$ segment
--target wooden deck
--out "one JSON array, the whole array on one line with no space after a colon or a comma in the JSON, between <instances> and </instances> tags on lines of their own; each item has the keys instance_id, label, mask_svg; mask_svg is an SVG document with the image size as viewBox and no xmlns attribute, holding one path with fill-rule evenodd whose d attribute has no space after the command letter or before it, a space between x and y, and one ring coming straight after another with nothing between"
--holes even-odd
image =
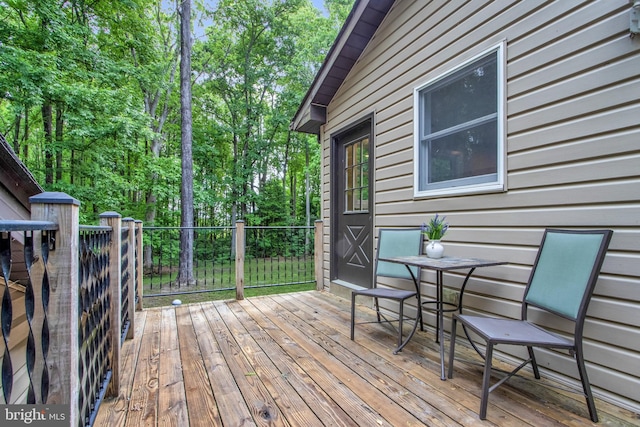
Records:
<instances>
[{"instance_id":1,"label":"wooden deck","mask_svg":"<svg viewBox=\"0 0 640 427\"><path fill-rule=\"evenodd\" d=\"M514 378L491 394L486 422L477 418L481 373L479 358L459 344L454 380L440 381L437 348L432 330L418 333L398 356L391 353L396 338L387 327L377 324L357 325L355 342L349 339L349 302L329 294L315 291L253 298L242 301L215 302L147 310L136 313L135 339L126 342L122 350L123 377L118 398L106 398L100 409L94 426L250 426L254 425L311 426L467 426L471 425L522 426L578 426L591 425L583 397L548 387L547 382ZM601 425L640 425L639 415L596 400ZM361 309L359 319L372 315L371 310Z\"/></svg>"}]
</instances>

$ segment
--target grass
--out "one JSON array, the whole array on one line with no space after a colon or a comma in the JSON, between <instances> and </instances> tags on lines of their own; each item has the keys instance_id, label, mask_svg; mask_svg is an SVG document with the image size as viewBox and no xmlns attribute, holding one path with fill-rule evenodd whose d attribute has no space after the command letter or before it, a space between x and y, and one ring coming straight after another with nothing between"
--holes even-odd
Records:
<instances>
[{"instance_id":1,"label":"grass","mask_svg":"<svg viewBox=\"0 0 640 427\"><path fill-rule=\"evenodd\" d=\"M244 264L244 281L247 287L284 283L298 283L313 279L314 271L314 260L311 256L306 258L246 258ZM203 289L235 287L235 261L223 260L224 261L206 262L201 261L193 268L193 275L197 282L196 286ZM157 266L150 269L145 269L143 281L144 291L154 293L165 292L173 286L178 272L177 262L162 268L162 272L156 272Z\"/></svg>"},{"instance_id":2,"label":"grass","mask_svg":"<svg viewBox=\"0 0 640 427\"><path fill-rule=\"evenodd\" d=\"M235 299L235 265L233 261L226 260L213 262L199 262L194 270L195 285L179 287L173 282L177 275L177 267L165 267L162 273L156 274L147 271L143 280L143 295L159 295L144 297L144 307L154 307L171 305L174 300L178 299L185 303L194 303L215 300ZM245 297L262 295L303 291L315 288L315 283L301 283L314 281L314 261L312 257L302 258L254 258L246 259L244 265Z\"/></svg>"},{"instance_id":3,"label":"grass","mask_svg":"<svg viewBox=\"0 0 640 427\"><path fill-rule=\"evenodd\" d=\"M177 299L183 304L197 303L218 300L224 300L235 299L236 295L235 290L222 290L188 294L149 297L144 298L143 303L145 308L159 307L172 305L172 302ZM316 289L315 283L305 283L303 284L272 286L257 287L245 288L245 297L249 297L267 295L306 291Z\"/></svg>"}]
</instances>

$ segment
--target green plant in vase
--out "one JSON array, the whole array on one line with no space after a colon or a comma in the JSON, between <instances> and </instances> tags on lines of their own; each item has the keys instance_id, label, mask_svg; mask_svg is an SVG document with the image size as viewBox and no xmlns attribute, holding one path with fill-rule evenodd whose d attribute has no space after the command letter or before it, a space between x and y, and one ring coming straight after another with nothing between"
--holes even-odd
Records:
<instances>
[{"instance_id":1,"label":"green plant in vase","mask_svg":"<svg viewBox=\"0 0 640 427\"><path fill-rule=\"evenodd\" d=\"M428 241L426 249L428 258L441 258L444 253L444 247L440 242L448 230L449 224L445 222L446 216L440 217L437 213L435 217L431 218L428 223L423 223L421 227L423 235L427 237Z\"/></svg>"}]
</instances>

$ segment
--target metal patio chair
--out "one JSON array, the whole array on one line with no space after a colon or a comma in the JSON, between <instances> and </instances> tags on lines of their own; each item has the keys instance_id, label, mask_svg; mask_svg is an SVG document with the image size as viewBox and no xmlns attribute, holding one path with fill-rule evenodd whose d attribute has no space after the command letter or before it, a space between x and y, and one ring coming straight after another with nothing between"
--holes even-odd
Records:
<instances>
[{"instance_id":1,"label":"metal patio chair","mask_svg":"<svg viewBox=\"0 0 640 427\"><path fill-rule=\"evenodd\" d=\"M486 342L486 350L483 356L472 341L472 345L485 360L479 418L485 420L489 394L530 362L535 378L541 379L534 354L533 347L551 348L568 350L570 355L575 357L591 420L597 423L598 417L585 366L582 344L584 322L588 306L613 232L609 230L592 230L584 231L547 229L545 232L525 290L521 311L521 320L501 319L457 314L453 316L448 372L448 377L452 379L456 333L456 325L459 321L466 330L473 331ZM492 359L494 346L500 344L527 346L529 358L490 387L490 379L492 371ZM527 320L528 307L532 307L549 312L573 322L572 334L562 335L550 332Z\"/></svg>"},{"instance_id":2,"label":"metal patio chair","mask_svg":"<svg viewBox=\"0 0 640 427\"><path fill-rule=\"evenodd\" d=\"M355 305L357 296L373 297L378 322L383 322L392 325L397 321L398 345L394 351L395 355L406 345L416 331L418 324L421 330L424 330L421 308L421 299L419 291L414 284L420 282L420 270L417 266L408 268L401 264L379 261L380 258L417 255L422 254L423 242L421 229L380 229L376 256L373 289L353 290L351 305L351 340L354 340L355 318ZM395 289L384 287L377 287L380 277L403 279L410 281L412 290ZM398 319L392 319L385 316L380 310L379 299L388 299L399 302ZM416 298L416 318L410 318L404 315L404 302L411 298ZM414 324L410 333L403 342L403 320L413 320ZM358 322L361 324L374 322Z\"/></svg>"}]
</instances>

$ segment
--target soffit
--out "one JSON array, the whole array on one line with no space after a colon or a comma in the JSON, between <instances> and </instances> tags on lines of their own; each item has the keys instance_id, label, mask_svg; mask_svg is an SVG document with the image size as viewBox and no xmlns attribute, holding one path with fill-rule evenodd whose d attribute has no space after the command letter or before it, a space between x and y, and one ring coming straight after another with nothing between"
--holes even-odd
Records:
<instances>
[{"instance_id":1,"label":"soffit","mask_svg":"<svg viewBox=\"0 0 640 427\"><path fill-rule=\"evenodd\" d=\"M43 190L33 177L30 172L13 151L4 138L0 133L0 185L4 186L28 211L30 208L29 197L42 192Z\"/></svg>"},{"instance_id":2,"label":"soffit","mask_svg":"<svg viewBox=\"0 0 640 427\"><path fill-rule=\"evenodd\" d=\"M314 79L312 84L304 98L291 124L291 128L297 131L318 134L321 125L326 122L326 107L330 102L384 19L395 0L356 0L352 10Z\"/></svg>"}]
</instances>

